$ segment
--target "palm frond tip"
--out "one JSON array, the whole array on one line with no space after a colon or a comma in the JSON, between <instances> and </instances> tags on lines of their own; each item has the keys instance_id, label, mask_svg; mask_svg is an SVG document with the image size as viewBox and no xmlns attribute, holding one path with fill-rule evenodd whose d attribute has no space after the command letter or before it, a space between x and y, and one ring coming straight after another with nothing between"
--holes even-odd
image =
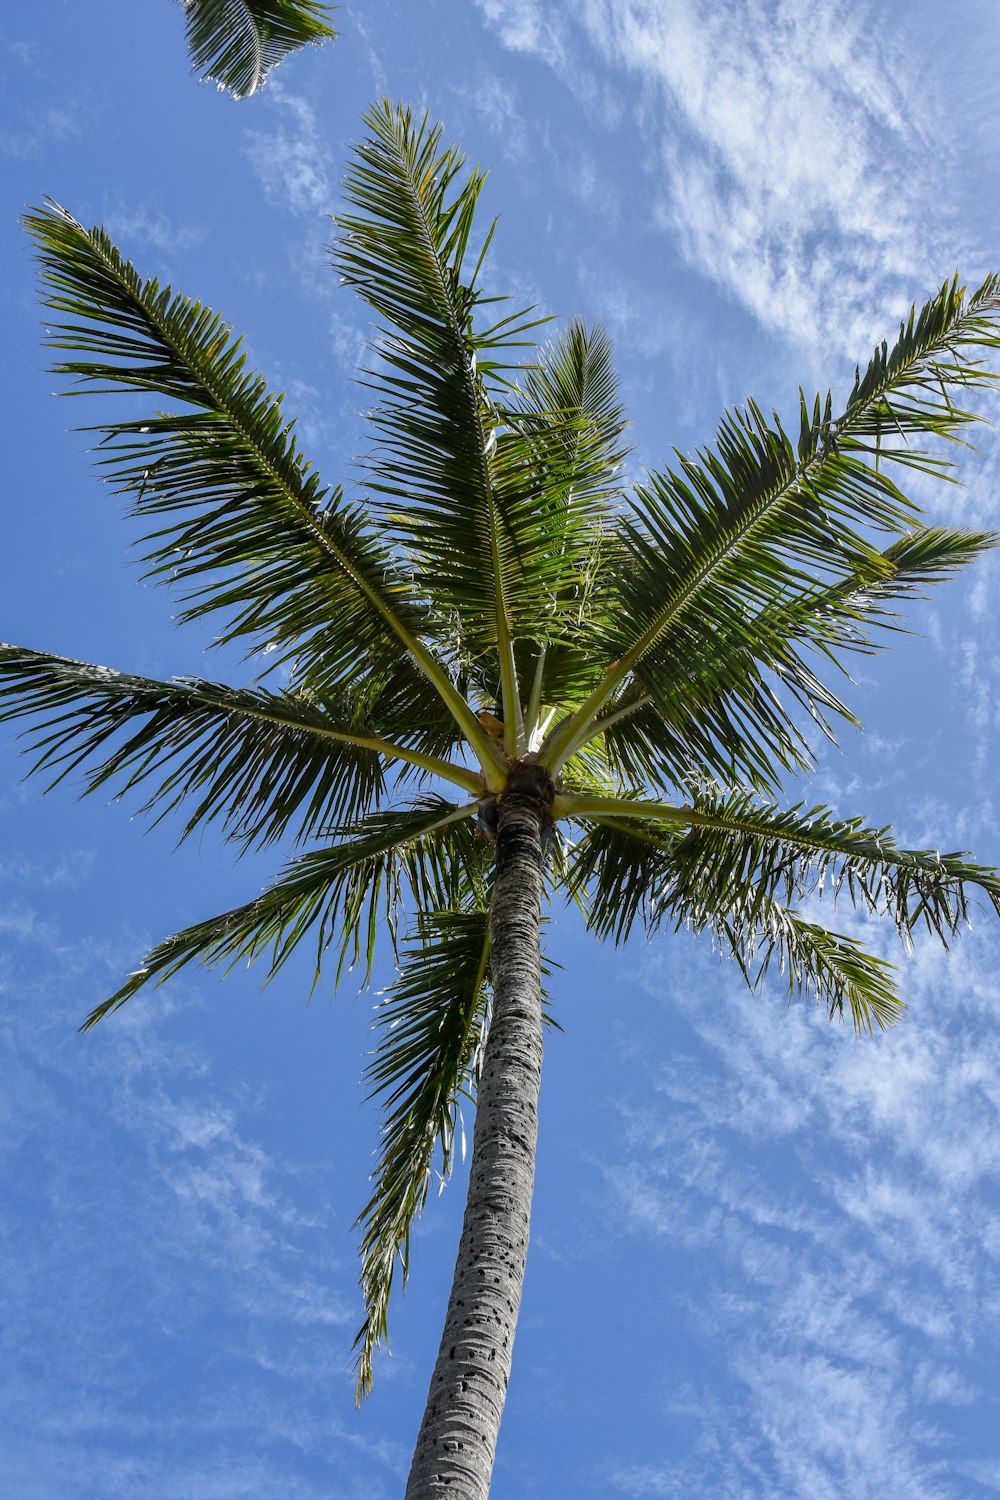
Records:
<instances>
[{"instance_id":1,"label":"palm frond tip","mask_svg":"<svg viewBox=\"0 0 1000 1500\"><path fill-rule=\"evenodd\" d=\"M182 0L185 10L188 47L194 69L235 98L242 99L254 94L264 83L270 71L286 57L303 46L332 39L337 35L330 21L331 8L320 0Z\"/></svg>"}]
</instances>

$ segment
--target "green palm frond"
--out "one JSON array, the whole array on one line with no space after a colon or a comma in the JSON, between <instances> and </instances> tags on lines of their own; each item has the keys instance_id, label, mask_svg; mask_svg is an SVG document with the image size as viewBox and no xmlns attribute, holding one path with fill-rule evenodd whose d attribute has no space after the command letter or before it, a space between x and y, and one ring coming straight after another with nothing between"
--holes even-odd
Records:
<instances>
[{"instance_id":1,"label":"green palm frond","mask_svg":"<svg viewBox=\"0 0 1000 1500\"><path fill-rule=\"evenodd\" d=\"M308 686L330 693L364 675L377 680L411 672L415 695L431 696L420 675L447 705L462 734L489 766L498 763L495 748L423 639L431 619L390 552L373 538L368 511L324 485L300 452L279 400L269 394L262 378L247 369L240 342L213 311L139 276L100 229L89 231L54 204L26 216L25 226L38 242L46 304L63 320L50 329L50 346L90 357L62 359L54 368L97 390L145 392L181 404L182 409L101 424L102 467L115 489L132 497L133 514L151 526L144 539L148 575L183 587L185 621L222 611L228 618L217 639L246 641L253 652L266 651L268 668L309 657Z\"/></svg>"},{"instance_id":2,"label":"green palm frond","mask_svg":"<svg viewBox=\"0 0 1000 1500\"><path fill-rule=\"evenodd\" d=\"M477 170L460 182L466 159L455 147L440 151L442 127L414 121L409 111L384 102L364 116L369 136L358 145L343 190L355 213L338 216L337 262L343 280L354 287L388 324L377 347L380 368L369 376L382 398L373 418L382 443L368 465L374 489L406 503L401 510L387 509L383 521L412 553L420 582L459 618L469 617L470 625L498 654L504 704L511 708L519 700L513 670L509 589L511 568L490 459L497 435L484 387L485 367L524 332L525 314L476 335L472 315L481 294L475 284L479 265L466 266L475 209L485 176Z\"/></svg>"},{"instance_id":3,"label":"green palm frond","mask_svg":"<svg viewBox=\"0 0 1000 1500\"><path fill-rule=\"evenodd\" d=\"M825 806L781 808L763 805L744 790L724 791L701 788L687 806L678 807L628 800L565 796L557 799L558 814L578 820L600 819L579 844L575 881L591 886L595 928L599 935L624 940L637 916L654 928L667 916L697 929L736 901L752 925L755 900L800 901L811 896L844 897L852 907L892 919L904 944L921 924L946 944L969 919L970 886L1000 914L1000 875L993 869L968 862L961 853L899 849L888 828L869 828L859 819L836 819Z\"/></svg>"},{"instance_id":4,"label":"green palm frond","mask_svg":"<svg viewBox=\"0 0 1000 1500\"><path fill-rule=\"evenodd\" d=\"M340 682L399 651L400 639L423 628L423 612L402 590L389 556L370 538L366 515L327 487L300 453L278 398L270 396L261 377L247 369L240 342L214 312L151 281L144 282L101 230L88 231L56 206L26 216L26 226L39 245L46 305L63 320L50 329L50 346L84 356L61 359L54 369L96 389L146 392L181 408L102 424L101 467L116 490L131 495L135 514L153 527L144 540L150 575L186 587L184 620L223 610L231 616L219 639L250 637L256 647L278 647L273 664L306 648L321 661L328 684Z\"/></svg>"},{"instance_id":5,"label":"green palm frond","mask_svg":"<svg viewBox=\"0 0 1000 1500\"><path fill-rule=\"evenodd\" d=\"M837 819L826 806L764 807L743 791L722 793L707 789L693 799L689 830L673 850L670 901L674 913L697 924L700 912L723 909L729 891L747 889L751 903L757 892L790 902L813 895L844 896L853 908L892 919L905 945L921 925L946 944L969 919L970 886L980 892L1000 915L1000 877L995 870L969 863L962 853L899 849L889 828L867 828L860 818Z\"/></svg>"},{"instance_id":6,"label":"green palm frond","mask_svg":"<svg viewBox=\"0 0 1000 1500\"><path fill-rule=\"evenodd\" d=\"M480 779L476 774L378 736L380 701L366 702L362 693L325 700L254 689L235 689L199 679L164 682L20 648L0 645L0 719L30 718L27 753L35 758L31 770L51 775L50 787L84 766L86 792L107 788L117 797L136 790L146 798L139 810L163 818L188 798L195 803L184 824L182 838L206 822L219 818L227 836L245 849L288 836L301 842L354 818L364 817L382 798L386 788L385 766L415 765L423 774L444 777L476 792Z\"/></svg>"},{"instance_id":7,"label":"green palm frond","mask_svg":"<svg viewBox=\"0 0 1000 1500\"><path fill-rule=\"evenodd\" d=\"M87 1029L124 1004L149 982L158 986L192 961L211 967L268 959L265 983L271 981L307 933L314 933L316 960L313 984L319 981L322 959L331 947L337 957L337 978L345 965L362 965L363 983L370 978L379 923L384 921L393 940L401 911L449 908L481 875L484 850L470 823L478 804L457 806L428 797L408 809L375 813L343 830L334 846L310 851L291 861L273 883L254 899L218 916L195 924L155 945L122 987L89 1014L82 1029Z\"/></svg>"},{"instance_id":8,"label":"green palm frond","mask_svg":"<svg viewBox=\"0 0 1000 1500\"><path fill-rule=\"evenodd\" d=\"M844 1018L845 1007L850 1011L855 1033L873 1035L876 1029L883 1032L896 1024L905 1008L895 985L895 970L890 963L868 952L858 940L811 922L775 900L759 900L753 932L749 935L742 923L731 923L722 913L710 923L713 939L720 950L737 964L752 991L759 989L767 973L775 966L785 977L789 998L804 991L813 994L817 1001L826 1006L830 1020Z\"/></svg>"},{"instance_id":9,"label":"green palm frond","mask_svg":"<svg viewBox=\"0 0 1000 1500\"><path fill-rule=\"evenodd\" d=\"M186 17L187 41L192 63L205 79L213 81L236 99L249 97L263 85L270 70L292 52L305 45L332 39L338 34L330 23L331 8L318 0L183 0Z\"/></svg>"},{"instance_id":10,"label":"green palm frond","mask_svg":"<svg viewBox=\"0 0 1000 1500\"><path fill-rule=\"evenodd\" d=\"M917 526L883 550L861 558L853 572L833 585L816 589L772 606L776 629L785 629L790 639L803 642L835 661L834 651L852 651L870 654L891 644L891 634L899 630L900 613L889 606L925 599L931 586L942 583L998 543L998 534L940 526Z\"/></svg>"},{"instance_id":11,"label":"green palm frond","mask_svg":"<svg viewBox=\"0 0 1000 1500\"><path fill-rule=\"evenodd\" d=\"M724 417L714 449L678 459L678 468L652 475L640 488L615 561L619 607L610 614L612 626L595 645L609 667L602 683L548 747L544 758L554 769L631 679L642 685L668 728L679 710L678 736L686 732L687 695L717 675L718 709L714 718L707 700L704 740L692 762L705 774L772 787L781 768L803 764L798 732L776 699L773 718L762 717L757 734L742 745L741 726L755 723L770 670L780 670L782 637L775 633L775 614L789 597L838 589L872 564L874 534L907 534L920 520L920 509L891 476L913 471L948 477L948 459L926 446L935 441L960 441L974 414L954 403L950 393L983 387L995 379L980 356L1000 343L995 321L1000 307L1000 283L993 277L969 297L952 282L904 325L892 350L883 345L857 380L843 412L835 418L830 397L801 405L798 442L754 404ZM742 637L745 656L757 662L760 686L743 687L728 651L713 659L712 638L720 623Z\"/></svg>"},{"instance_id":12,"label":"green palm frond","mask_svg":"<svg viewBox=\"0 0 1000 1500\"><path fill-rule=\"evenodd\" d=\"M702 790L689 806L671 808L634 801L565 796L556 803L562 815L583 823L587 831L567 856L567 883L587 912L588 923L599 937L625 942L637 919L651 932L665 924L709 931L755 985L775 958L795 989L805 986L828 1004L831 1014L842 1012L845 998L859 1030L890 1024L895 1009L889 969L866 954L860 944L805 920L793 907L812 897L845 898L853 908L892 920L905 946L922 925L946 945L969 919L969 900L976 890L1000 913L1000 877L995 870L968 862L960 853L899 849L887 829L867 828L860 819L835 819L825 807L780 809L762 806L747 793ZM760 963L755 980L749 977L753 962Z\"/></svg>"},{"instance_id":13,"label":"green palm frond","mask_svg":"<svg viewBox=\"0 0 1000 1500\"><path fill-rule=\"evenodd\" d=\"M540 415L585 419L583 424L561 430L559 436L569 483L576 493L585 490L606 520L610 520L611 502L620 492L615 486L629 447L621 440L628 425L620 400L612 341L600 325L590 329L581 318L574 318L538 351L537 363L527 368L521 380L522 395L512 398L512 409ZM591 434L598 440L602 463L599 477L594 473Z\"/></svg>"},{"instance_id":14,"label":"green palm frond","mask_svg":"<svg viewBox=\"0 0 1000 1500\"><path fill-rule=\"evenodd\" d=\"M945 527L917 526L886 548L857 555L852 571L832 584L826 583L775 598L752 622L751 632L758 640L766 636L772 641L766 663L767 669L832 739L834 735L826 716L831 711L853 724L854 716L816 673L820 667L833 665L846 677L848 668L841 658L846 653L874 654L886 648L901 628L899 611L890 606L926 597L929 586L942 582L997 543L996 534ZM748 650L743 620L721 622L714 638L717 654L729 656L735 667L743 658L747 671L755 671L763 652ZM802 656L802 647L811 653L812 665Z\"/></svg>"},{"instance_id":15,"label":"green palm frond","mask_svg":"<svg viewBox=\"0 0 1000 1500\"><path fill-rule=\"evenodd\" d=\"M525 372L521 388L510 396L507 409L522 413L522 419L549 424L552 439L546 461L563 472L563 497L553 497L562 514L561 559L550 571L547 598L527 637L518 642L518 679L527 693L525 736L530 749L537 749L542 739L539 729L548 706L580 704L596 684L599 672L588 646L596 614L609 603L604 583L608 548L614 544L619 475L628 450L622 439L627 425L620 402L611 342L602 327L590 329L578 318L538 351L537 363Z\"/></svg>"},{"instance_id":16,"label":"green palm frond","mask_svg":"<svg viewBox=\"0 0 1000 1500\"><path fill-rule=\"evenodd\" d=\"M435 1153L440 1152L440 1179L448 1178L454 1162L460 1100L473 1088L488 1023L489 983L489 923L485 908L423 915L401 954L401 974L386 993L377 1015L379 1046L365 1076L387 1111L374 1178L375 1191L356 1222L362 1229L362 1282L367 1316L356 1338L359 1399L371 1389L373 1355L387 1335L387 1312L397 1261L405 1284L409 1272L411 1225L424 1208L433 1173Z\"/></svg>"},{"instance_id":17,"label":"green palm frond","mask_svg":"<svg viewBox=\"0 0 1000 1500\"><path fill-rule=\"evenodd\" d=\"M720 953L735 962L751 990L756 991L774 966L784 976L789 997L806 992L826 1006L830 1019L842 1018L848 1008L857 1034L887 1029L897 1021L903 1008L895 986L893 965L869 953L859 941L811 922L753 878L731 880L724 891L704 892L697 906L688 906L677 888L678 868L683 870L687 854L683 832L622 820L603 822L567 853L567 885L597 936L624 942L637 919L653 932L666 921L710 934ZM797 899L800 892L784 892Z\"/></svg>"},{"instance_id":18,"label":"green palm frond","mask_svg":"<svg viewBox=\"0 0 1000 1500\"><path fill-rule=\"evenodd\" d=\"M502 299L486 296L478 283L482 255L472 264L472 220L485 175L476 169L465 175L465 158L454 148L441 150L441 127L414 122L408 110L384 103L366 116L369 136L358 148L344 191L356 213L339 216L336 255L343 279L358 290L388 325L375 348L378 364L368 375L381 400L372 417L381 442L366 464L374 490L388 497L381 510L387 531L407 551L417 582L451 614L458 626L457 649L473 659L487 652L495 661L508 753L523 747L513 641L531 634L577 576L577 559L567 540L601 510L613 420L605 342L577 333L560 355L548 384L539 379L546 409L521 396L505 402L508 351L535 326L530 309L479 327L478 310ZM573 379L605 417L603 427L581 408L550 408L559 381L571 396Z\"/></svg>"},{"instance_id":19,"label":"green palm frond","mask_svg":"<svg viewBox=\"0 0 1000 1500\"><path fill-rule=\"evenodd\" d=\"M774 598L747 627L746 614L719 619L710 637L703 638L696 655L695 642L686 665L689 680L677 683L669 718L665 722L658 699L634 680L593 725L606 741L610 761L626 781L665 788L682 785L694 764L710 761L721 745L752 750L756 765L768 767L779 744L787 765L811 765L812 750L805 728L816 725L830 740L836 737L831 718L856 725L854 713L818 674L830 665L846 679L845 652L871 654L885 648L902 626L893 605L913 601L997 543L995 534L921 525L883 550L858 556L852 573L833 584L821 584ZM761 669L761 640L770 639L766 674ZM798 721L788 713L796 704L805 711Z\"/></svg>"},{"instance_id":20,"label":"green palm frond","mask_svg":"<svg viewBox=\"0 0 1000 1500\"><path fill-rule=\"evenodd\" d=\"M611 342L602 326L590 328L580 319L574 319L541 348L499 408L502 420L523 435L543 486L534 502L549 509L545 542L546 631L539 638L554 643L567 631L574 640L599 603L605 549L613 539L628 447L622 438L628 425L621 407Z\"/></svg>"}]
</instances>

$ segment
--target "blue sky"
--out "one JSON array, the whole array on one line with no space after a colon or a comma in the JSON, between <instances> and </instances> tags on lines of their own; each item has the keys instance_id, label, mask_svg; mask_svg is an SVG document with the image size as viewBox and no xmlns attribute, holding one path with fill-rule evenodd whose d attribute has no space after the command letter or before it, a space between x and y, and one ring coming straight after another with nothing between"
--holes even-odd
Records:
<instances>
[{"instance_id":1,"label":"blue sky","mask_svg":"<svg viewBox=\"0 0 1000 1500\"><path fill-rule=\"evenodd\" d=\"M8 472L0 592L0 638L158 676L238 674L238 661L203 656L207 636L173 629L169 593L140 584L117 502L102 490L73 426L99 416L96 402L53 402L20 212L49 193L88 223L101 220L138 266L226 312L298 421L303 443L329 481L349 477L364 440L364 394L350 381L367 333L366 313L329 271L324 251L340 175L363 108L383 91L427 108L492 171L484 212L502 215L490 269L494 287L555 314L604 319L617 345L638 470L710 437L723 406L751 395L790 414L797 384L843 392L873 343L957 268L969 282L997 267L1000 14L990 0L898 5L692 0L344 0L339 43L289 61L261 96L239 106L189 78L174 0L38 0L0 19L0 150ZM562 913L549 928L559 1033L548 1041L534 1240L493 1500L568 1495L618 1500L983 1500L1000 1493L996 1372L1000 1324L999 933L984 914L950 957L922 944L901 966L908 1012L893 1035L865 1042L773 987L758 997L687 934L601 951ZM21 1500L380 1500L399 1495L436 1348L463 1196L463 1172L430 1204L372 1400L354 1411L350 1345L361 1315L351 1223L364 1200L377 1122L359 1089L371 1004L350 987L306 1001L308 966L291 966L262 994L253 975L188 973L81 1039L75 1027L157 937L257 891L272 862L233 860L209 835L175 852L169 827L145 831L133 808L25 785L8 736L0 746L0 1287L0 1481ZM1000 573L992 556L914 615L920 635L860 671L856 702L867 729L821 757L805 797L897 827L902 841L1000 859L995 787L1000 699L995 633ZM956 486L926 492L932 517L1000 527L997 439L984 427Z\"/></svg>"}]
</instances>

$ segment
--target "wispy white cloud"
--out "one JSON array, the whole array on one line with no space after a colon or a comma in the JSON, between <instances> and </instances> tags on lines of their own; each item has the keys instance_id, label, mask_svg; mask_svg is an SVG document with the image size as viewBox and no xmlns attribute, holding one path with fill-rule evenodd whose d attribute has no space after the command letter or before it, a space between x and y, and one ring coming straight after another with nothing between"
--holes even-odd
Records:
<instances>
[{"instance_id":1,"label":"wispy white cloud","mask_svg":"<svg viewBox=\"0 0 1000 1500\"><path fill-rule=\"evenodd\" d=\"M0 131L0 154L13 158L36 158L45 150L81 134L85 117L84 104L78 99L70 99L62 103L24 111Z\"/></svg>"},{"instance_id":2,"label":"wispy white cloud","mask_svg":"<svg viewBox=\"0 0 1000 1500\"><path fill-rule=\"evenodd\" d=\"M535 0L475 0L489 23L495 27L504 46L511 50L536 54L555 67L561 67L568 64L566 26L558 4L547 5Z\"/></svg>"},{"instance_id":3,"label":"wispy white cloud","mask_svg":"<svg viewBox=\"0 0 1000 1500\"><path fill-rule=\"evenodd\" d=\"M265 99L274 120L269 129L249 132L246 153L267 194L298 215L321 215L330 212L336 195L330 173L330 148L323 138L316 112L305 98L290 92L275 79L269 85Z\"/></svg>"},{"instance_id":4,"label":"wispy white cloud","mask_svg":"<svg viewBox=\"0 0 1000 1500\"><path fill-rule=\"evenodd\" d=\"M455 91L460 101L474 112L497 142L504 157L526 167L533 160L538 144L544 149L546 142L538 140L538 126L532 122L533 129L528 122L528 111L516 85L492 73L480 71L471 82L457 87Z\"/></svg>"},{"instance_id":5,"label":"wispy white cloud","mask_svg":"<svg viewBox=\"0 0 1000 1500\"><path fill-rule=\"evenodd\" d=\"M83 994L99 986L102 973L124 968L121 955L62 939L56 917L42 930L27 906L0 911L0 934L7 937L0 1035L4 1088L0 1103L0 1157L8 1201L0 1230L0 1271L5 1287L5 1357L0 1377L0 1470L13 1493L72 1500L97 1493L111 1500L143 1500L167 1494L202 1500L258 1500L263 1495L389 1497L402 1459L391 1444L373 1444L336 1413L351 1406L350 1334L360 1317L347 1238L330 1239L330 1166L289 1161L266 1137L267 1098L244 1085L221 1087L202 1048L172 1036L175 1024L198 1013L197 993L181 987L120 1015L95 1039L76 1035ZM302 1460L290 1465L279 1451L291 1444Z\"/></svg>"},{"instance_id":6,"label":"wispy white cloud","mask_svg":"<svg viewBox=\"0 0 1000 1500\"><path fill-rule=\"evenodd\" d=\"M752 312L765 328L800 342L859 353L923 290L950 267L954 248L939 207L948 198L940 142L945 129L904 32L885 27L880 15L856 3L817 8L803 0L735 0L709 7L681 0L667 6L646 0L595 0L573 7L527 0L513 6L478 0L483 15L507 46L544 58L588 103L593 92L594 58L610 64L640 85L629 106L645 137L654 218L675 241L691 266Z\"/></svg>"},{"instance_id":7,"label":"wispy white cloud","mask_svg":"<svg viewBox=\"0 0 1000 1500\"><path fill-rule=\"evenodd\" d=\"M206 236L205 228L197 225L178 225L158 207L148 202L125 203L115 200L104 212L104 227L113 239L123 242L123 246L138 245L166 252L186 252L203 244Z\"/></svg>"},{"instance_id":8,"label":"wispy white cloud","mask_svg":"<svg viewBox=\"0 0 1000 1500\"><path fill-rule=\"evenodd\" d=\"M42 888L54 886L74 887L87 879L93 868L95 856L93 850L76 850L60 852L53 860L44 861L26 856L21 851L11 850L0 858L0 882L15 884L27 882Z\"/></svg>"},{"instance_id":9,"label":"wispy white cloud","mask_svg":"<svg viewBox=\"0 0 1000 1500\"><path fill-rule=\"evenodd\" d=\"M0 47L6 53L14 57L27 68L33 67L40 53L40 49L37 43L3 37L0 40Z\"/></svg>"},{"instance_id":10,"label":"wispy white cloud","mask_svg":"<svg viewBox=\"0 0 1000 1500\"><path fill-rule=\"evenodd\" d=\"M331 352L339 373L343 377L354 381L366 357L368 342L368 334L357 317L350 314L358 307L357 301L350 307L345 305L346 299L341 298L330 311L328 326Z\"/></svg>"},{"instance_id":11,"label":"wispy white cloud","mask_svg":"<svg viewBox=\"0 0 1000 1500\"><path fill-rule=\"evenodd\" d=\"M834 1030L802 1004L780 1013L773 1000L742 998L711 962L653 948L646 963L646 984L684 1017L667 1064L649 1065L652 1049L637 1038L628 1047L647 1084L621 1112L621 1155L606 1171L609 1215L636 1237L656 1241L668 1255L697 1263L697 1292L675 1302L670 1315L694 1326L718 1369L712 1384L733 1394L691 1423L691 1442L663 1464L620 1465L611 1476L616 1491L637 1496L774 1494L804 1500L966 1500L942 1411L973 1406L988 1399L989 1373L1000 1339L1000 1205L995 1188L1000 1171L1000 1019L994 978L1000 943L982 933L949 956L923 945L903 973L910 1010L897 1032L871 1043ZM676 1281L690 1285L690 1267Z\"/></svg>"},{"instance_id":12,"label":"wispy white cloud","mask_svg":"<svg viewBox=\"0 0 1000 1500\"><path fill-rule=\"evenodd\" d=\"M50 924L35 908L21 901L15 901L0 909L0 933L24 940L43 939L52 931Z\"/></svg>"}]
</instances>

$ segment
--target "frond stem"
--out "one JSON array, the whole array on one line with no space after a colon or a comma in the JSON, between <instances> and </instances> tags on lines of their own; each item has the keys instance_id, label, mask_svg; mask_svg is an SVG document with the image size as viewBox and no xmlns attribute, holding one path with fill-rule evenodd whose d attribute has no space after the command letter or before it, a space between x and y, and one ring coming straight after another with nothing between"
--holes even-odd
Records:
<instances>
[{"instance_id":1,"label":"frond stem","mask_svg":"<svg viewBox=\"0 0 1000 1500\"><path fill-rule=\"evenodd\" d=\"M325 737L375 751L388 759L406 762L474 793L482 793L485 780L481 774L459 765L376 736L324 726L305 725L272 712L241 707L235 711L247 717L280 724L292 731ZM208 703L213 702L207 695L199 695L195 689L191 696Z\"/></svg>"},{"instance_id":2,"label":"frond stem","mask_svg":"<svg viewBox=\"0 0 1000 1500\"><path fill-rule=\"evenodd\" d=\"M543 641L540 646L533 677L527 712L524 725L524 732L527 750L532 751L540 748L541 738L539 733L540 727L541 697L542 693L545 662L547 647Z\"/></svg>"},{"instance_id":3,"label":"frond stem","mask_svg":"<svg viewBox=\"0 0 1000 1500\"><path fill-rule=\"evenodd\" d=\"M693 808L662 803L556 791L551 814L554 819L579 817L648 819L675 822L688 826L697 822L712 821L714 827L719 821L703 819Z\"/></svg>"},{"instance_id":4,"label":"frond stem","mask_svg":"<svg viewBox=\"0 0 1000 1500\"><path fill-rule=\"evenodd\" d=\"M625 705L600 718L594 720L580 729L563 752L563 763L579 751L585 744L598 737L609 727L654 702L652 694L643 694Z\"/></svg>"}]
</instances>

